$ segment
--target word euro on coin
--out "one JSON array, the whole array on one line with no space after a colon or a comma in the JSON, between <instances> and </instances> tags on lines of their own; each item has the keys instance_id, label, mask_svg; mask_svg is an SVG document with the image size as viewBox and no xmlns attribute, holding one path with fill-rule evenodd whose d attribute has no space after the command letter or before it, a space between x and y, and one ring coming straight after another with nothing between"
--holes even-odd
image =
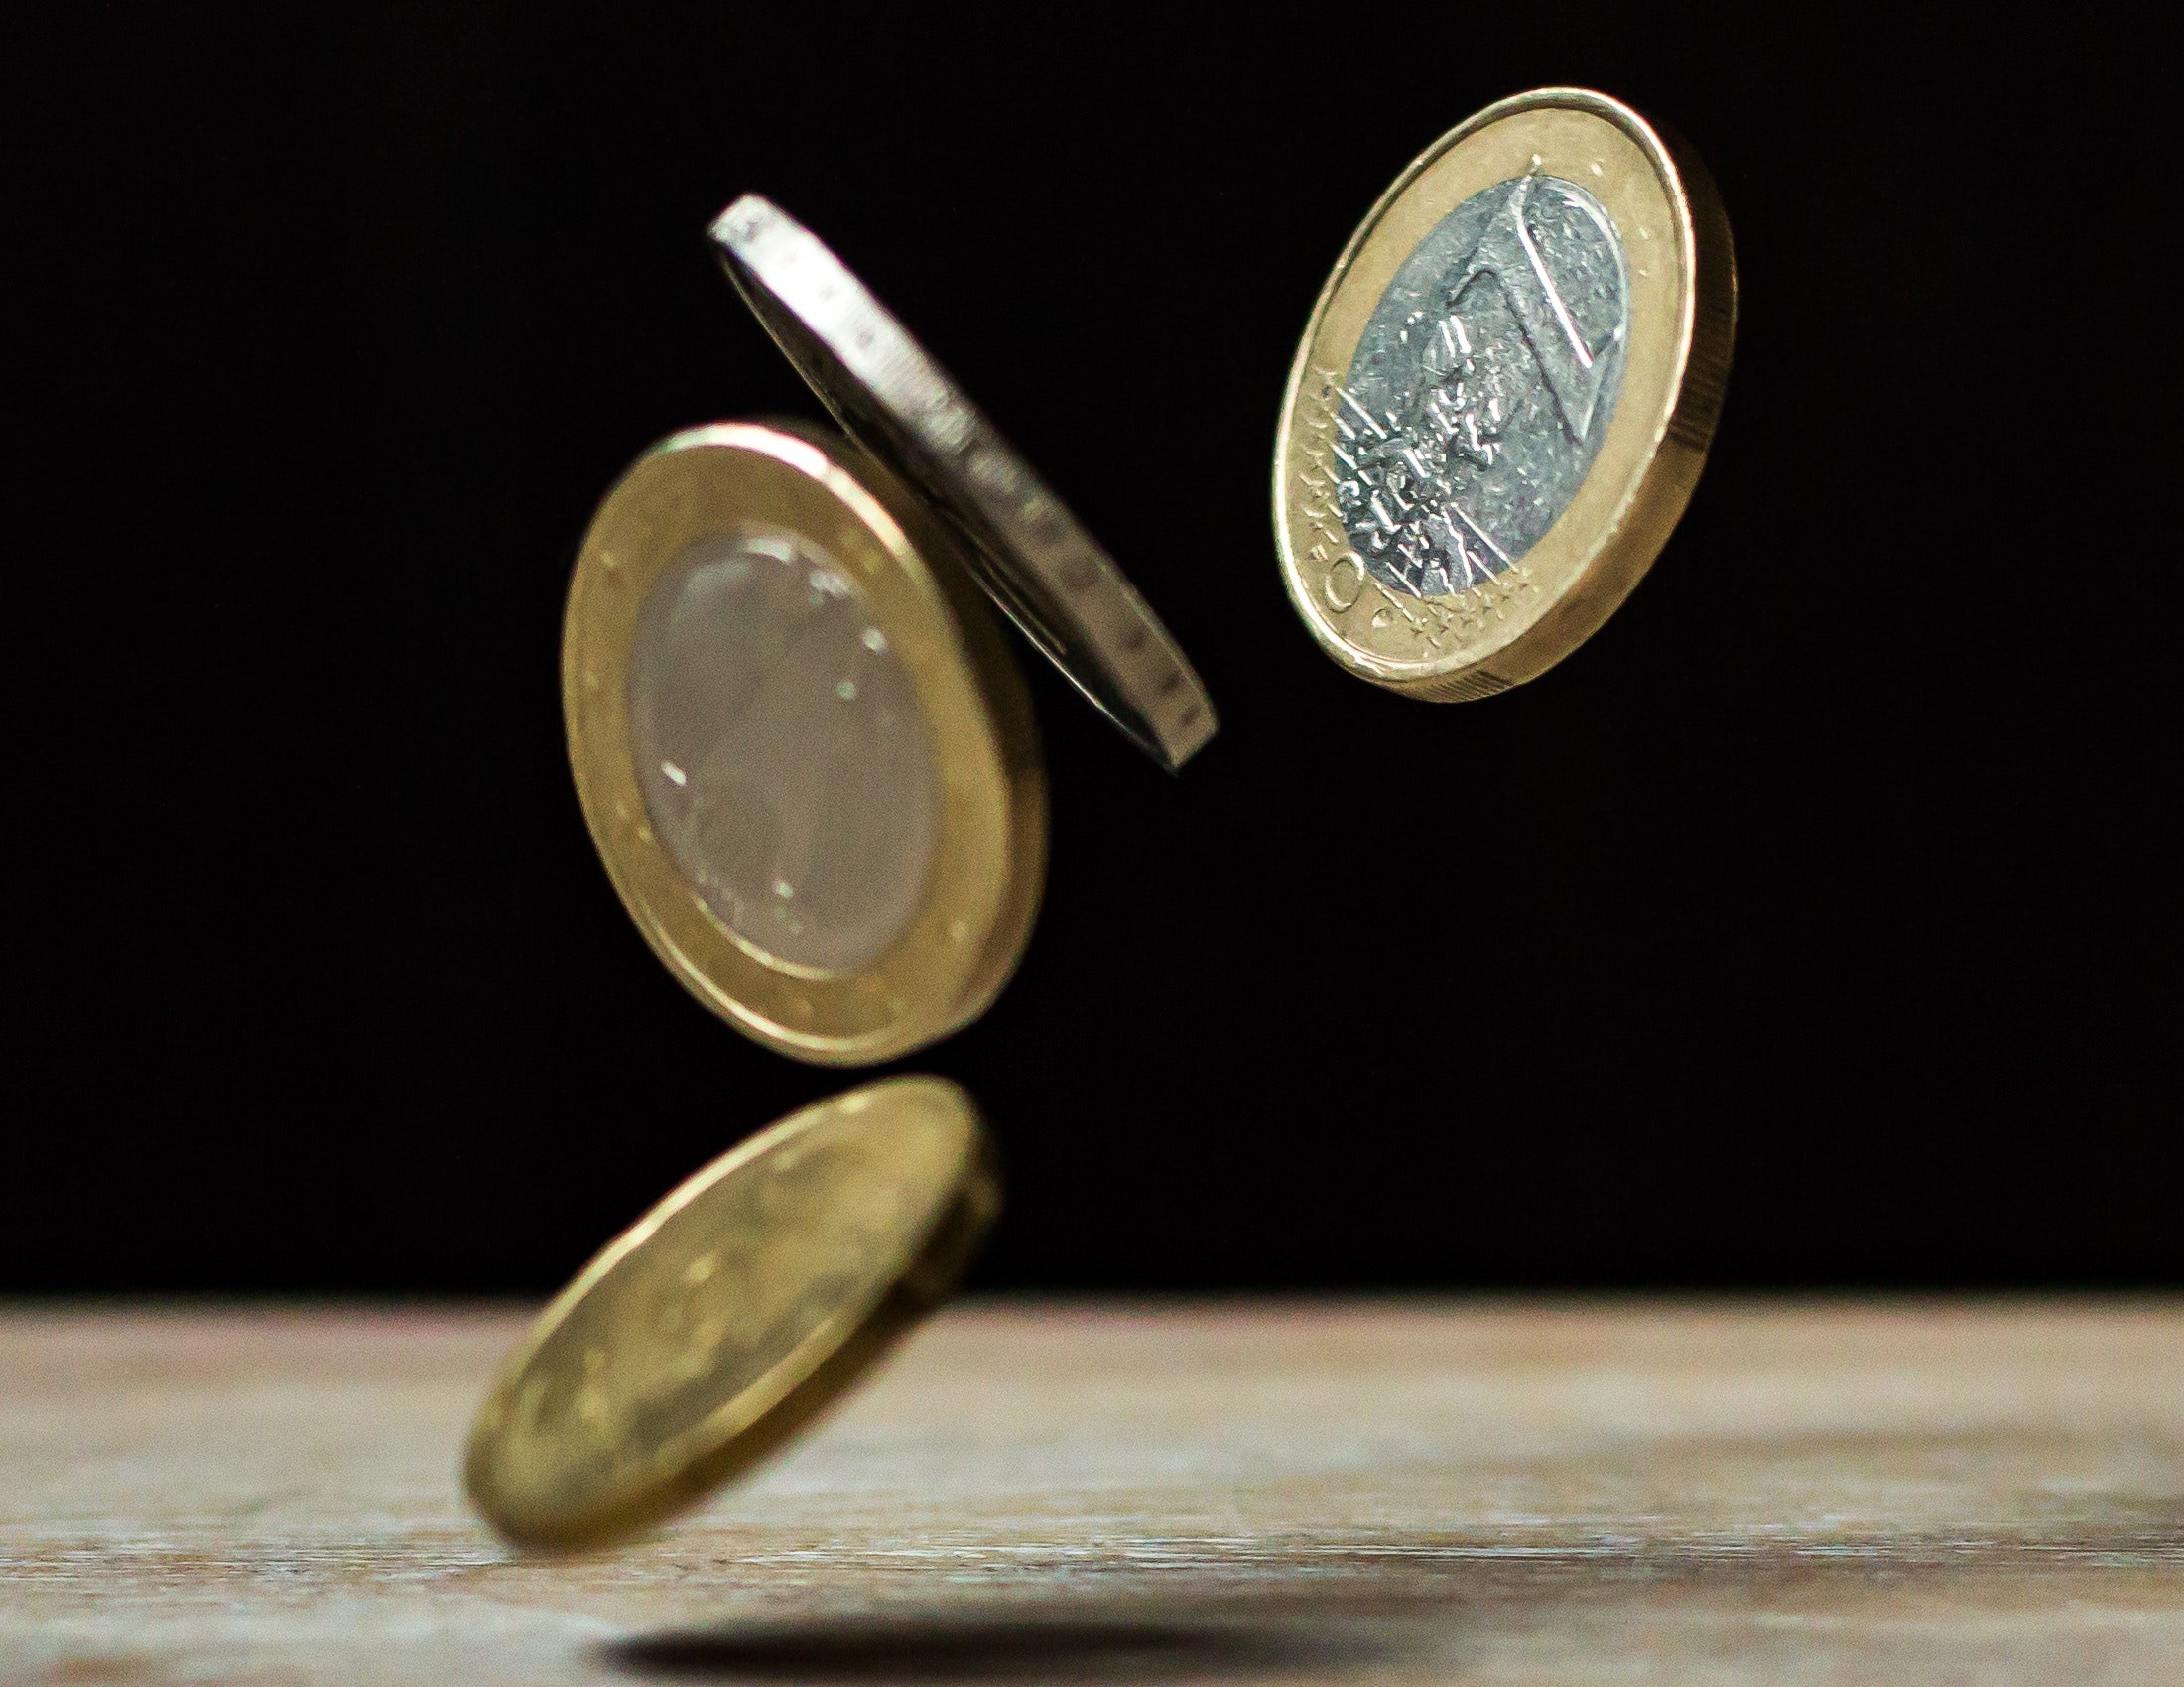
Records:
<instances>
[{"instance_id":1,"label":"word euro on coin","mask_svg":"<svg viewBox=\"0 0 2184 1687\"><path fill-rule=\"evenodd\" d=\"M503 1367L473 1423L465 1461L465 1487L480 1512L508 1538L526 1546L575 1548L629 1533L696 1501L768 1455L867 1373L889 1346L955 1285L1000 1206L988 1137L966 1094L945 1080L915 1077L886 1080L815 1104L785 1118L694 1175L598 1255L548 1307Z\"/></svg>"},{"instance_id":2,"label":"word euro on coin","mask_svg":"<svg viewBox=\"0 0 2184 1687\"><path fill-rule=\"evenodd\" d=\"M1275 451L1275 522L1282 572L1294 605L1321 646L1348 671L1391 689L1442 702L1484 697L1537 676L1576 648L1611 615L1660 552L1696 485L1718 418L1734 342L1737 288L1729 226L1702 164L1628 108L1598 93L1550 88L1493 104L1437 141L1386 192L1349 243L1314 308L1285 392Z\"/></svg>"}]
</instances>

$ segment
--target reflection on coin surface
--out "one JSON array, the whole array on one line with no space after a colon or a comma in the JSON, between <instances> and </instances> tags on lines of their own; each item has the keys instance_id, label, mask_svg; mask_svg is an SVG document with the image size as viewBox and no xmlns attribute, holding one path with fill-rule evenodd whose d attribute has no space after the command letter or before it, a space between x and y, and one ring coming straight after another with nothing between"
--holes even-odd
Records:
<instances>
[{"instance_id":1,"label":"reflection on coin surface","mask_svg":"<svg viewBox=\"0 0 2184 1687\"><path fill-rule=\"evenodd\" d=\"M1327 452L1341 475L1333 490L1348 540L1375 579L1412 597L1445 596L1478 584L1513 566L1549 528L1584 478L1615 404L1627 319L1622 250L1604 209L1581 186L1529 174L1473 195L1421 241L1380 298L1343 379Z\"/></svg>"},{"instance_id":2,"label":"reflection on coin surface","mask_svg":"<svg viewBox=\"0 0 2184 1687\"><path fill-rule=\"evenodd\" d=\"M1105 552L903 326L813 233L758 195L744 195L717 217L711 233L730 277L751 309L836 419L870 452L924 491L965 541L964 559L995 600L1077 688L1135 742L1172 771L1214 735L1217 717L1202 683L1164 627Z\"/></svg>"},{"instance_id":3,"label":"reflection on coin surface","mask_svg":"<svg viewBox=\"0 0 2184 1687\"><path fill-rule=\"evenodd\" d=\"M772 1450L862 1375L893 1340L952 1287L999 1207L986 1135L966 1095L942 1079L900 1077L803 1108L694 1175L606 1249L552 1303L497 1378L472 1427L464 1473L471 1499L502 1533L526 1545L584 1545L645 1525L702 1496Z\"/></svg>"},{"instance_id":4,"label":"reflection on coin surface","mask_svg":"<svg viewBox=\"0 0 2184 1687\"><path fill-rule=\"evenodd\" d=\"M1539 674L1595 631L1642 576L1683 510L1711 441L1734 337L1735 279L1727 223L1698 163L1621 104L1579 90L1546 90L1492 106L1436 143L1386 194L1346 250L1315 309L1285 396L1275 460L1276 531L1285 580L1296 606L1325 649L1351 672L1391 688L1442 700L1482 697Z\"/></svg>"},{"instance_id":5,"label":"reflection on coin surface","mask_svg":"<svg viewBox=\"0 0 2184 1687\"><path fill-rule=\"evenodd\" d=\"M913 913L931 859L939 796L913 686L847 570L799 534L777 529L707 536L667 567L640 612L629 678L638 774L653 827L707 906L752 946L792 964L835 970L870 962L900 933Z\"/></svg>"},{"instance_id":6,"label":"reflection on coin surface","mask_svg":"<svg viewBox=\"0 0 2184 1687\"><path fill-rule=\"evenodd\" d=\"M641 457L603 500L577 561L565 623L562 694L571 760L587 825L617 892L657 957L697 998L748 1035L783 1053L828 1064L876 1064L964 1026L993 999L1022 955L1044 880L1046 796L1028 696L991 615L954 559L953 542L888 471L830 429L725 423L677 435Z\"/></svg>"}]
</instances>

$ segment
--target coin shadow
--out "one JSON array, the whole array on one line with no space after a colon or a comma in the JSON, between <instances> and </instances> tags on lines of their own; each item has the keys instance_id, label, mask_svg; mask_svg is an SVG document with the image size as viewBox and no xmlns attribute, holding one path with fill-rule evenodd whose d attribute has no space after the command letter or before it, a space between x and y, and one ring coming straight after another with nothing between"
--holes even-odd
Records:
<instances>
[{"instance_id":1,"label":"coin shadow","mask_svg":"<svg viewBox=\"0 0 2184 1687\"><path fill-rule=\"evenodd\" d=\"M1392 1636L1371 1627L1314 1622L1295 1616L1270 1622L1248 1620L1231 1608L1201 1613L1178 1607L1103 1616L1093 1609L1034 1618L1018 1606L1006 1612L830 1617L667 1630L627 1638L602 1648L605 1662L622 1672L655 1680L857 1682L1110 1682L1182 1678L1246 1680L1310 1669L1330 1674L1377 1661L1393 1649Z\"/></svg>"}]
</instances>

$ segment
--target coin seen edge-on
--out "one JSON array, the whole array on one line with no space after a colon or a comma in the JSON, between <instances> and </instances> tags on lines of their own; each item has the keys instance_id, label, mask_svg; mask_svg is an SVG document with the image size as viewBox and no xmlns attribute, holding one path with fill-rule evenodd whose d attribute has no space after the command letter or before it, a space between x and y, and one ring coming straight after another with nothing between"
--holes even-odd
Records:
<instances>
[{"instance_id":1,"label":"coin seen edge-on","mask_svg":"<svg viewBox=\"0 0 2184 1687\"><path fill-rule=\"evenodd\" d=\"M1106 553L900 323L816 236L763 196L746 193L719 214L709 232L723 267L751 310L832 414L865 449L926 490L962 537L967 562L991 596L1083 695L1160 764L1174 772L1213 736L1218 724L1211 698L1171 635Z\"/></svg>"}]
</instances>

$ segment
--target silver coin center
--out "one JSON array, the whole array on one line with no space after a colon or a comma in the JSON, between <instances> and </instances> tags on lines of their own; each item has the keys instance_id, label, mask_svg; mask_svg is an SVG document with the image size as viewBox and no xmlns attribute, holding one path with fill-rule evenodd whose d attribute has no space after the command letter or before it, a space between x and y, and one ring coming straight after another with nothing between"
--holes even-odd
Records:
<instances>
[{"instance_id":1,"label":"silver coin center","mask_svg":"<svg viewBox=\"0 0 2184 1687\"><path fill-rule=\"evenodd\" d=\"M1465 591L1507 570L1543 536L1583 484L1614 408L1628 328L1628 295L1622 245L1605 208L1579 185L1534 171L1476 193L1434 227L1403 262L1368 321L1333 409L1337 511L1366 570L1384 586L1421 598Z\"/></svg>"},{"instance_id":2,"label":"silver coin center","mask_svg":"<svg viewBox=\"0 0 2184 1687\"><path fill-rule=\"evenodd\" d=\"M939 779L909 674L845 569L806 538L786 531L752 530L702 538L664 571L641 608L630 667L629 694L636 771L653 830L706 907L746 943L783 962L828 971L851 970L872 960L900 935L915 914L933 858L939 809Z\"/></svg>"}]
</instances>

